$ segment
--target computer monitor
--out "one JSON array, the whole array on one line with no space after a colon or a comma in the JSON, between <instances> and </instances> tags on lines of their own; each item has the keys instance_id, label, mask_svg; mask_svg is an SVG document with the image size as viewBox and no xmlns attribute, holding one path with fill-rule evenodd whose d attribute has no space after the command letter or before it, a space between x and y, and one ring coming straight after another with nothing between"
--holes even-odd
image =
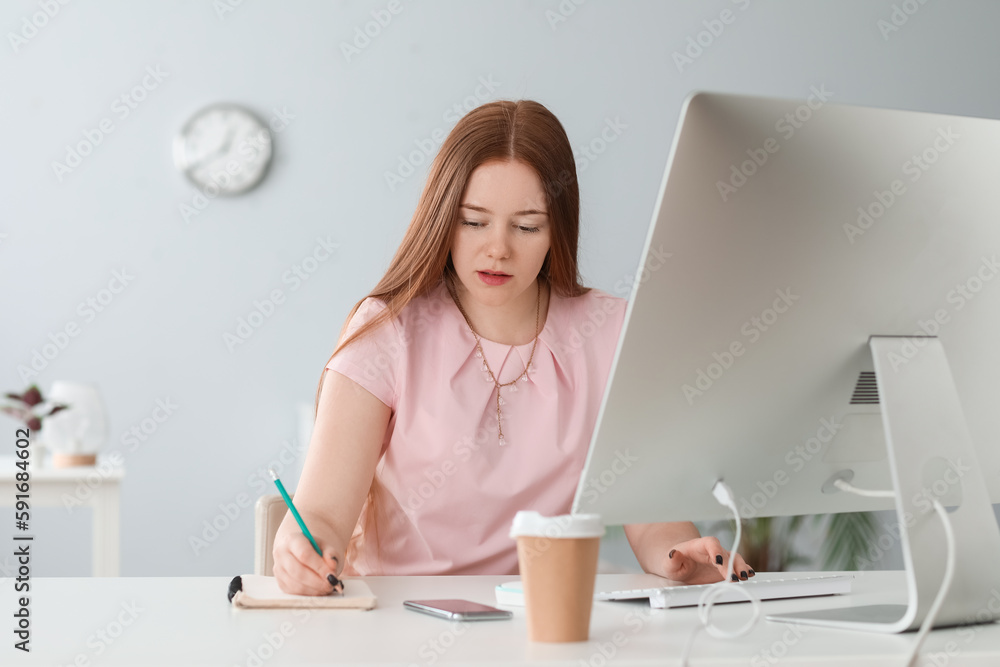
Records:
<instances>
[{"instance_id":1,"label":"computer monitor","mask_svg":"<svg viewBox=\"0 0 1000 667\"><path fill-rule=\"evenodd\" d=\"M834 614L825 624L894 632L918 627L942 580L945 561L944 530L931 504L936 497L947 507L958 541L957 574L935 626L1000 619L989 596L1000 591L1000 532L989 500L1000 501L1000 121L833 104L820 88L804 101L698 93L684 103L590 449L573 504L573 512L598 512L608 524L728 518L711 493L720 478L732 488L743 518L896 509L907 578L908 606ZM896 490L896 500L864 498L840 492L832 484L837 477L863 488ZM650 262L654 252L667 261Z\"/></svg>"}]
</instances>

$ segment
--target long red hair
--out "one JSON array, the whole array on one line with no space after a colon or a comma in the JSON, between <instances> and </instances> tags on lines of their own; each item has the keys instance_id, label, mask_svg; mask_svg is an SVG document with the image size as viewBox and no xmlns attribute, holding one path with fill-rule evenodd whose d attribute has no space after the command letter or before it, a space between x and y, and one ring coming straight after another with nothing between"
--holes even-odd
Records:
<instances>
[{"instance_id":1,"label":"long red hair","mask_svg":"<svg viewBox=\"0 0 1000 667\"><path fill-rule=\"evenodd\" d=\"M543 185L551 225L550 248L538 276L557 294L564 297L580 296L590 289L581 285L577 261L579 226L579 191L572 149L564 129L556 117L541 104L528 100L513 101L501 100L485 104L469 112L452 129L430 167L428 178L407 231L385 274L372 291L354 305L341 331L340 340L330 360L341 350L400 313L411 300L428 292L446 275L455 275L449 251L462 200L470 175L479 165L492 160L519 161L533 168ZM370 534L373 538L373 553L378 554L378 509L383 488L376 473L345 555L346 567L353 562ZM361 304L368 296L382 301L387 307L345 339L346 328ZM316 396L316 410L327 370L323 368Z\"/></svg>"}]
</instances>

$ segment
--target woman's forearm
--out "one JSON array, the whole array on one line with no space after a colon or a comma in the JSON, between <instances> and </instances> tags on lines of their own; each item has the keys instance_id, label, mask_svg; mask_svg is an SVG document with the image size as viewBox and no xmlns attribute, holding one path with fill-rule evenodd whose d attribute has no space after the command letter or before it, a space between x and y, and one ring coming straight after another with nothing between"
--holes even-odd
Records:
<instances>
[{"instance_id":1,"label":"woman's forearm","mask_svg":"<svg viewBox=\"0 0 1000 667\"><path fill-rule=\"evenodd\" d=\"M676 544L688 540L699 538L700 534L696 527L690 522L667 522L663 523L630 524L624 526L626 536L633 551L640 565L646 573L663 574L662 561Z\"/></svg>"}]
</instances>

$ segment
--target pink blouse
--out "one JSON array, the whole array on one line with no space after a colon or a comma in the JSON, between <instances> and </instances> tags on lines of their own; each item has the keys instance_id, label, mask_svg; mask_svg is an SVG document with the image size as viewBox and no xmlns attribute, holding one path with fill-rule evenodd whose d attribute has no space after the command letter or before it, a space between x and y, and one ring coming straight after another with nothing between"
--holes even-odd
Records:
<instances>
[{"instance_id":1,"label":"pink blouse","mask_svg":"<svg viewBox=\"0 0 1000 667\"><path fill-rule=\"evenodd\" d=\"M348 376L392 409L376 474L387 491L379 515L379 555L362 546L359 556L344 566L349 575L458 575L518 573L516 545L508 533L517 510L536 510L548 516L568 513L586 457L624 317L626 300L595 289L577 298L563 298L553 293L527 378L501 390L505 445L499 445L496 412L496 389L478 356L474 337L442 280L428 293L411 301L396 319L337 353L326 368ZM481 339L482 348L501 384L520 376L529 360L532 344L512 346ZM370 298L364 301L349 324L348 334L386 307L383 302Z\"/></svg>"}]
</instances>

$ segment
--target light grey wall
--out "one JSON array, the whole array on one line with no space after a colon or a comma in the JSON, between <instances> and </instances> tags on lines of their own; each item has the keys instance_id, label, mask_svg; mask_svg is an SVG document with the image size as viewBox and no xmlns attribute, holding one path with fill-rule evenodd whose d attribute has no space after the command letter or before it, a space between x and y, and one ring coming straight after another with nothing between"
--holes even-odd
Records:
<instances>
[{"instance_id":1,"label":"light grey wall","mask_svg":"<svg viewBox=\"0 0 1000 667\"><path fill-rule=\"evenodd\" d=\"M252 570L252 510L246 509L197 554L189 542L241 495L271 491L259 473L284 450L300 457L298 405L312 401L319 375L349 310L380 278L411 217L426 174L427 161L393 190L384 177L436 130L450 130L459 112L493 98L533 98L545 104L561 119L577 152L582 197L581 268L586 283L625 296L616 285L638 262L682 100L694 88L800 98L825 85L833 101L1000 118L998 2L897 0L631 2L400 0L399 11L350 62L340 48L390 2L225 0L196 2L9 0L0 9L0 117L5 125L0 154L0 389L17 391L27 385L18 370L57 333L73 322L81 329L34 379L46 390L57 378L95 382L105 394L113 430L106 449L122 451L128 471L122 490L122 575L229 575ZM171 166L171 139L192 112L215 101L238 101L269 119L277 110L290 118L276 138L276 158L268 180L247 196L214 201L187 222L179 212L197 193ZM35 576L84 575L90 572L89 511L36 510ZM275 288L287 298L245 343L230 351L222 336ZM114 128L61 182L51 166L107 117ZM282 277L311 253L320 236L340 246L297 290ZM159 399L178 406L134 452L120 438L151 416ZM123 270L134 278L91 320L77 308ZM142 81L149 67L164 77L126 117L112 104ZM673 58L700 37L708 46L680 69ZM605 147L597 140L609 122L622 128ZM284 466L285 481L295 487L300 460ZM15 423L3 418L0 439L11 442ZM14 518L0 511L4 535ZM704 21L722 32L709 40ZM726 9L730 24L711 24ZM588 145L603 152L587 158Z\"/></svg>"}]
</instances>

